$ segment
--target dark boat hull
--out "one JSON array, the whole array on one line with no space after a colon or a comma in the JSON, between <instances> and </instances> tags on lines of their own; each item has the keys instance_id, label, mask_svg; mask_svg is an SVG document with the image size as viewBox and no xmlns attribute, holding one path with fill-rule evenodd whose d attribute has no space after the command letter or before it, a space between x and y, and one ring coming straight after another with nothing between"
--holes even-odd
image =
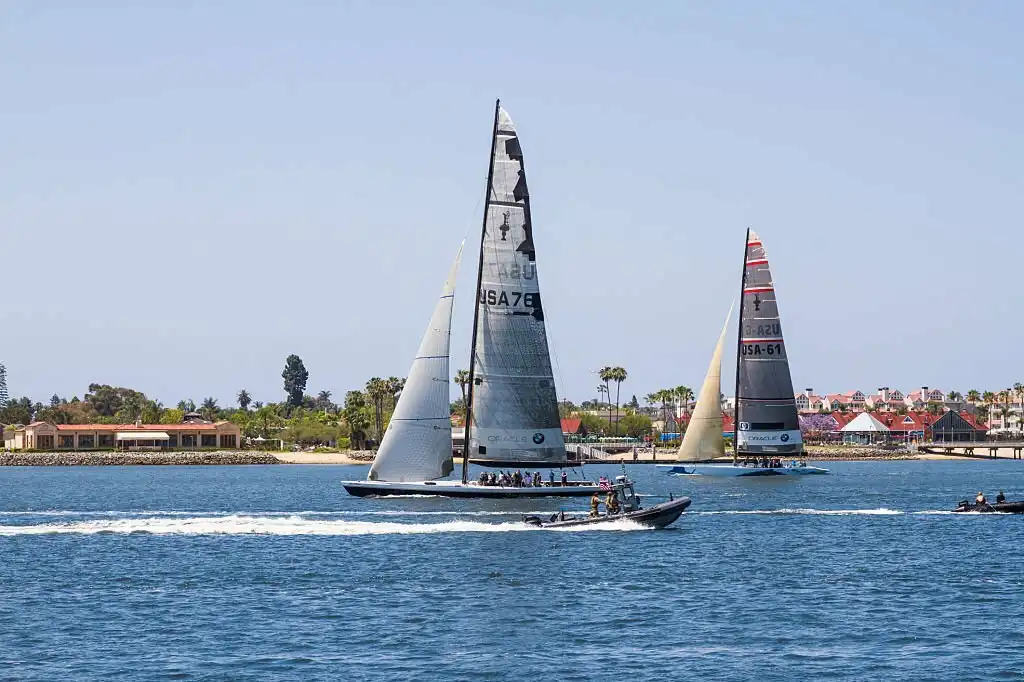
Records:
<instances>
[{"instance_id":1,"label":"dark boat hull","mask_svg":"<svg viewBox=\"0 0 1024 682\"><path fill-rule=\"evenodd\" d=\"M427 496L458 498L493 499L576 497L588 497L603 490L596 484L585 482L572 482L565 486L557 484L534 487L517 487L483 486L450 481L397 483L377 481L343 481L342 485L350 495L361 497Z\"/></svg>"},{"instance_id":2,"label":"dark boat hull","mask_svg":"<svg viewBox=\"0 0 1024 682\"><path fill-rule=\"evenodd\" d=\"M1024 501L1007 502L981 505L974 504L962 505L952 511L956 512L996 513L1002 513L1013 514L1024 513Z\"/></svg>"},{"instance_id":3,"label":"dark boat hull","mask_svg":"<svg viewBox=\"0 0 1024 682\"><path fill-rule=\"evenodd\" d=\"M690 497L684 497L632 512L613 515L606 515L595 517L576 517L563 520L545 521L536 516L524 517L525 522L545 528L564 528L596 525L616 522L622 520L628 520L646 526L654 528L664 528L677 520L691 503Z\"/></svg>"}]
</instances>

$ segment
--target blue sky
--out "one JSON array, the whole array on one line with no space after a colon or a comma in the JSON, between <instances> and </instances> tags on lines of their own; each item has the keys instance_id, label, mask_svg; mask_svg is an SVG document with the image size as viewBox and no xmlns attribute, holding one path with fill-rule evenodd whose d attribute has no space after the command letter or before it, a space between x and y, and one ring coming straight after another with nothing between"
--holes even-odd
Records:
<instances>
[{"instance_id":1,"label":"blue sky","mask_svg":"<svg viewBox=\"0 0 1024 682\"><path fill-rule=\"evenodd\" d=\"M680 384L699 387L726 309L737 292L744 228L760 231L772 262L796 387L833 391L880 386L998 389L1024 378L1017 358L1022 327L1019 260L1015 255L1024 187L1021 4L1009 2L706 3L256 2L25 2L0 8L0 221L6 290L0 351L15 396L81 395L90 381L132 386L168 403L214 395L227 404L243 386L258 400L281 400L284 357L297 352L310 370L309 390L342 394L374 375L405 375L460 239L469 236L456 307L453 369L467 364L473 281L494 97L500 97L519 129L529 173L540 277L561 394L577 401L595 396L593 370L607 363L627 367L624 395Z\"/></svg>"}]
</instances>

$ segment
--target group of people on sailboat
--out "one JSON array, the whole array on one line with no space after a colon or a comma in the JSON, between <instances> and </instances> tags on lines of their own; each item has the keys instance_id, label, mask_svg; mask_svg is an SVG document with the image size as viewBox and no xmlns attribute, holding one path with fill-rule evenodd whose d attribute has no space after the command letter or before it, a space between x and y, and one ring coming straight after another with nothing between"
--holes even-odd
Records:
<instances>
[{"instance_id":1,"label":"group of people on sailboat","mask_svg":"<svg viewBox=\"0 0 1024 682\"><path fill-rule=\"evenodd\" d=\"M748 466L764 468L780 468L785 466L781 458L775 457L763 457L751 456L743 459L742 466L746 467ZM800 460L792 460L788 465L792 467L807 467L806 461Z\"/></svg>"},{"instance_id":2,"label":"group of people on sailboat","mask_svg":"<svg viewBox=\"0 0 1024 682\"><path fill-rule=\"evenodd\" d=\"M539 470L531 474L528 470L525 474L520 470L506 472L502 470L498 473L482 471L477 481L478 485L487 486L514 487L518 488L527 487L544 487L545 483ZM547 485L554 486L555 482L554 472L550 471ZM566 473L562 472L562 485L566 483Z\"/></svg>"}]
</instances>

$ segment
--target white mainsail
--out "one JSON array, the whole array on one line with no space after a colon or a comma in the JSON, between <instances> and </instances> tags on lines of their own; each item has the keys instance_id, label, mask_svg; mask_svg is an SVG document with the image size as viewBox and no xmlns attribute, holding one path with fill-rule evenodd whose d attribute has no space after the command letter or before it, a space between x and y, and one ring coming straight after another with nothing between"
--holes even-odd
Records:
<instances>
[{"instance_id":1,"label":"white mainsail","mask_svg":"<svg viewBox=\"0 0 1024 682\"><path fill-rule=\"evenodd\" d=\"M677 457L678 461L709 461L724 454L723 425L721 403L721 359L725 337L733 310L731 306L717 344L693 413L683 438Z\"/></svg>"},{"instance_id":2,"label":"white mainsail","mask_svg":"<svg viewBox=\"0 0 1024 682\"><path fill-rule=\"evenodd\" d=\"M492 464L558 465L567 461L546 334L544 313L537 275L536 251L522 149L514 126L506 111L498 107L494 135L491 180L488 190L481 254L474 357L469 453L474 461Z\"/></svg>"},{"instance_id":3,"label":"white mainsail","mask_svg":"<svg viewBox=\"0 0 1024 682\"><path fill-rule=\"evenodd\" d=\"M432 480L446 476L453 471L450 415L449 362L451 321L456 277L462 254L461 245L412 365L405 384L368 476L370 480L401 482Z\"/></svg>"}]
</instances>

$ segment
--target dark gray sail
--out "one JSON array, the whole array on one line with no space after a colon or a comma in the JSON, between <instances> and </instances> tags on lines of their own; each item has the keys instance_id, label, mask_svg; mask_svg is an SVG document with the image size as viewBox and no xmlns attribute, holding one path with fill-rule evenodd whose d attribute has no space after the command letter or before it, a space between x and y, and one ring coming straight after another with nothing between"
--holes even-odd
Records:
<instances>
[{"instance_id":1,"label":"dark gray sail","mask_svg":"<svg viewBox=\"0 0 1024 682\"><path fill-rule=\"evenodd\" d=\"M545 328L545 316L537 278L537 263L522 149L509 114L499 107L493 145L492 169L482 239L475 336L471 371L473 377L469 453L472 461L488 464L558 465L567 461Z\"/></svg>"},{"instance_id":2,"label":"dark gray sail","mask_svg":"<svg viewBox=\"0 0 1024 682\"><path fill-rule=\"evenodd\" d=\"M803 451L797 411L786 349L783 337L775 291L767 257L760 236L749 231L746 248L744 282L740 314L737 373L736 418L737 452L741 454L797 454Z\"/></svg>"}]
</instances>

